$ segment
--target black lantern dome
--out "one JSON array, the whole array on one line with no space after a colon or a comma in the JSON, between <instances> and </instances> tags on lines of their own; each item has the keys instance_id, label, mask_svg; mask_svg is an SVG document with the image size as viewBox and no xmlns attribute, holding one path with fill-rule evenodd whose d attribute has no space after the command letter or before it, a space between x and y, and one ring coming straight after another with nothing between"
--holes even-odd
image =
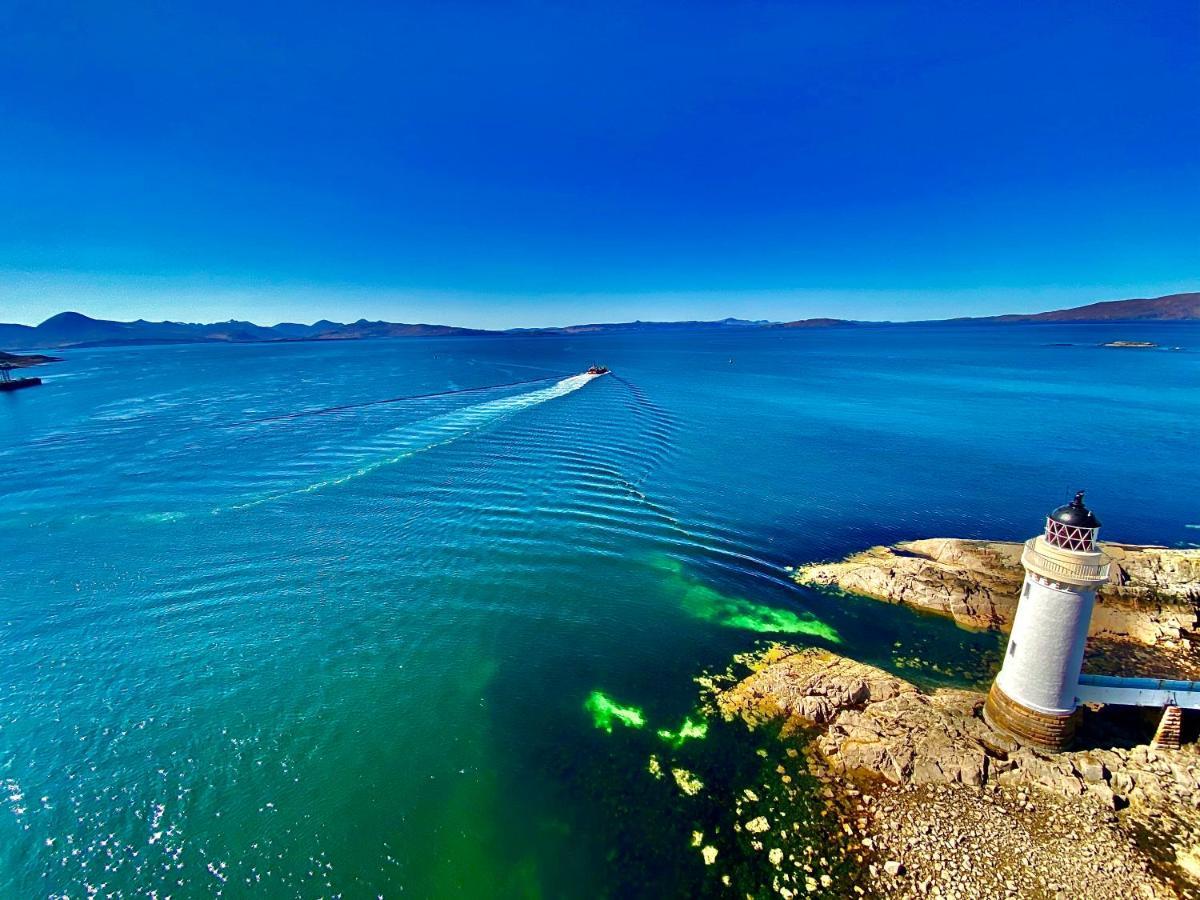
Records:
<instances>
[{"instance_id":1,"label":"black lantern dome","mask_svg":"<svg viewBox=\"0 0 1200 900\"><path fill-rule=\"evenodd\" d=\"M1068 525L1087 528L1099 528L1101 523L1092 511L1087 508L1084 503L1084 491L1078 491L1071 503L1061 506L1053 511L1049 517L1053 520Z\"/></svg>"},{"instance_id":2,"label":"black lantern dome","mask_svg":"<svg viewBox=\"0 0 1200 900\"><path fill-rule=\"evenodd\" d=\"M1054 510L1047 519L1045 538L1049 543L1064 549L1088 552L1094 551L1096 534L1101 525L1100 521L1084 503L1084 491L1078 491L1073 501Z\"/></svg>"}]
</instances>

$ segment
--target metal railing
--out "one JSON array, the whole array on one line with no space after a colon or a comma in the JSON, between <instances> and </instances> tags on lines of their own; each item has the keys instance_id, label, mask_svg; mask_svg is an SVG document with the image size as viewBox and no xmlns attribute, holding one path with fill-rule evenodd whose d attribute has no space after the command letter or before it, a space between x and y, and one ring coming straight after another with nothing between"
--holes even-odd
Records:
<instances>
[{"instance_id":1,"label":"metal railing","mask_svg":"<svg viewBox=\"0 0 1200 900\"><path fill-rule=\"evenodd\" d=\"M1100 703L1161 708L1165 706L1176 706L1189 709L1200 709L1200 683L1193 682L1146 678L1130 678L1081 674L1075 689L1077 703Z\"/></svg>"},{"instance_id":2,"label":"metal railing","mask_svg":"<svg viewBox=\"0 0 1200 900\"><path fill-rule=\"evenodd\" d=\"M1110 562L1106 558L1101 564L1075 563L1064 563L1040 553L1035 546L1037 538L1026 541L1021 562L1048 576L1058 575L1068 580L1089 583L1101 584L1109 580Z\"/></svg>"}]
</instances>

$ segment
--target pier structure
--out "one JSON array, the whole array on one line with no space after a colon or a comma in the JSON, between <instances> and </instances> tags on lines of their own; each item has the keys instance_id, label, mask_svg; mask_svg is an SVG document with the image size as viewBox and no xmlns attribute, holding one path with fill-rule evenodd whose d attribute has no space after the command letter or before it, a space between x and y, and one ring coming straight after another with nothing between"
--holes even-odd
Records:
<instances>
[{"instance_id":1,"label":"pier structure","mask_svg":"<svg viewBox=\"0 0 1200 900\"><path fill-rule=\"evenodd\" d=\"M983 714L989 725L1024 742L1050 750L1065 749L1073 737L1080 703L1105 703L1162 708L1174 727L1161 729L1165 739L1177 739L1180 708L1200 708L1200 683L1081 674L1083 658L1097 590L1109 580L1111 563L1100 550L1097 537L1101 522L1086 505L1080 490L1072 502L1054 510L1047 518L1043 534L1026 542L1022 556L1025 578L1002 666L988 694Z\"/></svg>"},{"instance_id":2,"label":"pier structure","mask_svg":"<svg viewBox=\"0 0 1200 900\"><path fill-rule=\"evenodd\" d=\"M35 377L13 378L10 371L15 367L10 363L4 362L0 362L0 391L11 391L42 384L41 378Z\"/></svg>"}]
</instances>

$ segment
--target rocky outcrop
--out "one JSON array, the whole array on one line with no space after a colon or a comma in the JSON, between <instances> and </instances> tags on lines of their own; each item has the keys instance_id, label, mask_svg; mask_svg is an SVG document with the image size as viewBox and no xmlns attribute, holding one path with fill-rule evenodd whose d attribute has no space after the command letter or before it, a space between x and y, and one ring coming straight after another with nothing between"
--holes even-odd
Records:
<instances>
[{"instance_id":1,"label":"rocky outcrop","mask_svg":"<svg viewBox=\"0 0 1200 900\"><path fill-rule=\"evenodd\" d=\"M726 718L740 717L752 725L781 717L802 719L815 724L829 724L842 711L893 699L899 695L920 693L915 686L882 670L824 651L800 651L784 645L773 645L761 654L753 654L738 658L754 670L749 677L716 694L717 706Z\"/></svg>"},{"instance_id":2,"label":"rocky outcrop","mask_svg":"<svg viewBox=\"0 0 1200 900\"><path fill-rule=\"evenodd\" d=\"M1138 857L1138 867L1185 885L1185 893L1200 889L1200 756L1194 744L1177 751L1155 751L1146 746L1101 748L1058 754L1042 754L990 729L979 715L985 695L973 691L941 690L930 693L882 670L817 649L800 650L777 645L760 654L742 658L752 671L738 682L715 686L715 706L726 719L741 718L752 726L783 718L786 732L820 726L808 746L815 765L840 778L845 784L876 785L877 789L915 791L931 797L947 797L937 791L958 790L956 802L986 818L996 811L976 809L983 795L1003 791L993 802L1032 814L1044 806L1094 834L1085 819L1110 816L1123 837L1112 853L1127 853L1130 840L1139 833L1153 834L1152 853ZM908 853L931 864L940 842L919 840L931 823L921 820L920 804L905 809L912 824ZM1025 852L1018 847L998 848L1018 859ZM1097 851L1096 864L1114 856Z\"/></svg>"},{"instance_id":3,"label":"rocky outcrop","mask_svg":"<svg viewBox=\"0 0 1200 900\"><path fill-rule=\"evenodd\" d=\"M951 616L959 623L969 627L1003 629L1011 624L1023 575L1020 565L1021 544L948 539L930 539L902 543L891 547L879 546L857 553L840 562L801 566L794 571L793 578L803 585L835 587L844 591Z\"/></svg>"},{"instance_id":4,"label":"rocky outcrop","mask_svg":"<svg viewBox=\"0 0 1200 900\"><path fill-rule=\"evenodd\" d=\"M1007 631L1015 614L1024 572L1020 564L1021 543L936 538L870 548L839 562L801 566L794 570L793 578L803 585L827 587L950 616L962 626ZM1101 547L1113 562L1111 582L1099 592L1090 635L1103 641L1125 641L1190 651L1189 635L1197 626L1197 608L1200 604L1200 551L1105 543Z\"/></svg>"}]
</instances>

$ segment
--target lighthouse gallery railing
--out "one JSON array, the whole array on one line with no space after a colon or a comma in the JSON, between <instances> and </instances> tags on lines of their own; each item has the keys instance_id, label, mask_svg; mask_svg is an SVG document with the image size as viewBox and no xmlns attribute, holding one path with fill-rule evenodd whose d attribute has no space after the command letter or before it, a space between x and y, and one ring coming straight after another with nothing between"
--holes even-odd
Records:
<instances>
[{"instance_id":1,"label":"lighthouse gallery railing","mask_svg":"<svg viewBox=\"0 0 1200 900\"><path fill-rule=\"evenodd\" d=\"M1040 553L1035 547L1036 537L1025 542L1022 558L1023 562L1032 563L1037 570L1047 573L1054 573L1070 579L1101 583L1108 581L1110 562L1106 560L1100 564L1090 564L1082 563L1066 564Z\"/></svg>"}]
</instances>

